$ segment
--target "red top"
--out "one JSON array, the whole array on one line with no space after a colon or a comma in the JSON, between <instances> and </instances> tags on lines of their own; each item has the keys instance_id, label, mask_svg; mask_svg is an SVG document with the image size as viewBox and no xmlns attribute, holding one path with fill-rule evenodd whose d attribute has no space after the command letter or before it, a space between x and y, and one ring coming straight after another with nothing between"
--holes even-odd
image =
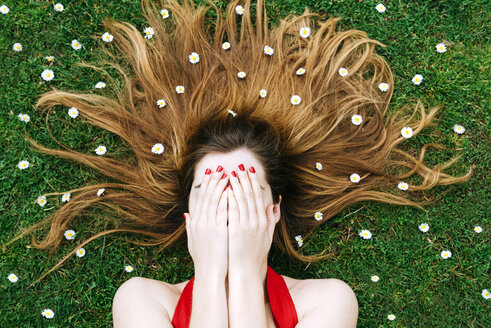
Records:
<instances>
[{"instance_id":1,"label":"red top","mask_svg":"<svg viewBox=\"0 0 491 328\"><path fill-rule=\"evenodd\" d=\"M268 265L266 284L269 300L276 328L294 328L298 322L297 313L289 291L283 277L277 273ZM194 280L194 276L185 286L178 302L171 322L174 328L188 328L189 325L192 307L192 296Z\"/></svg>"}]
</instances>

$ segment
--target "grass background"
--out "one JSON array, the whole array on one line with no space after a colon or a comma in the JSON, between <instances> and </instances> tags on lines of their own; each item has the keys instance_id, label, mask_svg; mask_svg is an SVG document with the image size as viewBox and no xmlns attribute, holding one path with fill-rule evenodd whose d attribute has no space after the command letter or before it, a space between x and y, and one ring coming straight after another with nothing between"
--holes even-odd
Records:
<instances>
[{"instance_id":1,"label":"grass background","mask_svg":"<svg viewBox=\"0 0 491 328\"><path fill-rule=\"evenodd\" d=\"M483 288L491 289L489 274L490 253L489 191L487 187L490 157L489 55L490 51L489 2L465 0L417 1L381 1L387 8L386 13L378 13L375 8L379 1L350 1L277 0L266 3L272 25L289 14L302 13L305 7L324 15L342 16L337 30L356 29L366 31L369 37L385 44L387 48L377 47L377 51L387 60L394 74L393 108L402 104L414 104L419 97L427 107L443 104L437 126L426 129L405 143L405 147L419 148L426 143L437 142L447 146L446 151L429 148L424 164L431 166L463 153L463 157L445 172L457 176L465 173L471 165L475 166L474 177L465 184L436 187L426 194L442 197L438 202L427 207L428 213L414 208L367 202L354 204L327 223L305 242L304 254L313 254L329 247L338 251L338 256L332 260L307 264L287 258L272 248L268 263L279 273L299 279L320 278L338 278L348 283L355 291L359 305L358 327L490 327L489 302L480 295ZM0 124L2 155L0 159L0 245L18 235L22 228L30 226L62 206L61 196L51 196L43 208L34 203L39 195L50 192L62 192L107 179L91 169L67 160L34 152L24 138L25 133L47 147L60 148L47 133L44 116L33 107L39 95L50 90L51 85L64 90L90 90L103 76L87 68L74 67L75 62L96 60L102 57L102 19L107 16L130 22L142 31L147 26L141 13L139 0L62 1L66 9L60 13L53 10L54 1L4 0L11 13L0 16ZM156 248L133 245L121 239L122 235L102 237L85 246L86 256L70 258L63 267L50 274L32 289L25 288L72 250L74 245L103 229L102 211L95 211L89 215L80 216L72 227L78 234L74 241L65 240L54 256L30 248L30 236L19 240L0 253L0 327L106 327L112 324L112 299L117 288L130 277L142 276L175 284L191 278L193 274L193 264L186 248L166 250L150 261ZM100 142L112 149L122 148L120 139L106 131L87 124L80 117L73 121L67 114L67 108L59 108L49 116L49 128L59 141L76 150L92 152ZM48 82L41 79L41 72L49 66L55 71L55 78ZM51 308L56 316L50 321L40 315L44 308ZM366 241L357 235L361 229L369 229L374 236ZM76 37L84 46L78 51L71 49L70 42ZM453 124L462 124L467 130L460 136L452 130ZM410 81L415 74L423 74L424 80L418 87ZM30 168L21 171L16 167L20 160L29 160ZM16 118L19 113L28 113L32 120L27 124ZM452 252L452 258L443 261L439 253L446 248ZM437 53L435 47L440 42L447 44L447 53ZM418 225L425 221L431 226L427 233L419 232ZM15 42L22 42L23 52L14 52L11 48ZM14 285L6 277L13 272L20 278ZM130 264L136 269L130 273L124 272L124 266ZM57 57L51 66L44 57L48 55ZM473 231L474 225L481 225L483 232L478 234ZM375 273L381 280L374 284L369 277ZM396 315L394 322L387 319L389 312ZM34 235L40 237L47 233L45 228ZM217 1L222 9L226 1Z\"/></svg>"}]
</instances>

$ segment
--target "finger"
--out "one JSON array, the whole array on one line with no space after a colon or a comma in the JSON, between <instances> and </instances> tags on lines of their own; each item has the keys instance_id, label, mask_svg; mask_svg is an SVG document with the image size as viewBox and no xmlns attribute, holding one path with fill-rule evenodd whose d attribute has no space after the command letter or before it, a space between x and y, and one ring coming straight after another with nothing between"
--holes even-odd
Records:
<instances>
[{"instance_id":1,"label":"finger","mask_svg":"<svg viewBox=\"0 0 491 328\"><path fill-rule=\"evenodd\" d=\"M228 211L228 218L229 226L232 225L236 225L240 223L239 208L236 200L235 193L235 188L232 189L234 190L229 190L228 197L229 210Z\"/></svg>"},{"instance_id":2,"label":"finger","mask_svg":"<svg viewBox=\"0 0 491 328\"><path fill-rule=\"evenodd\" d=\"M212 189L211 197L209 200L208 210L207 215L208 220L215 220L213 221L207 221L207 224L217 224L216 219L217 212L218 208L218 204L226 186L228 182L228 175L224 173L223 172L221 178L218 182L213 191Z\"/></svg>"},{"instance_id":3,"label":"finger","mask_svg":"<svg viewBox=\"0 0 491 328\"><path fill-rule=\"evenodd\" d=\"M202 206L199 213L201 220L200 220L203 225L207 225L209 224L208 220L211 213L215 214L218 203L218 196L216 199L216 203L214 204L214 208L210 211L210 203L213 197L216 188L219 181L223 174L223 168L219 165L213 173L206 186L202 186L203 190ZM223 186L222 189L223 191Z\"/></svg>"},{"instance_id":4,"label":"finger","mask_svg":"<svg viewBox=\"0 0 491 328\"><path fill-rule=\"evenodd\" d=\"M195 206L195 212L192 213L197 215L197 217L201 215L199 214L204 212L202 212L204 202L203 201L205 195L206 189L207 186L213 175L213 171L211 169L207 168L207 169L201 180L201 185L199 189L198 188L198 193L196 197L197 201L197 203Z\"/></svg>"},{"instance_id":5,"label":"finger","mask_svg":"<svg viewBox=\"0 0 491 328\"><path fill-rule=\"evenodd\" d=\"M236 222L239 223L239 222L243 223L247 222L248 212L247 202L245 194L240 183L239 176L241 174L245 174L245 170L242 164L238 166L239 168L238 174L233 171L232 170L230 180L233 187L234 197L236 201L239 213L239 220ZM244 171L241 173L242 169L244 169ZM236 175L234 178L234 174Z\"/></svg>"},{"instance_id":6,"label":"finger","mask_svg":"<svg viewBox=\"0 0 491 328\"><path fill-rule=\"evenodd\" d=\"M226 188L224 192L221 194L216 214L216 219L215 221L217 226L226 226L227 216L227 204L228 198L229 188Z\"/></svg>"},{"instance_id":7,"label":"finger","mask_svg":"<svg viewBox=\"0 0 491 328\"><path fill-rule=\"evenodd\" d=\"M244 192L247 206L248 210L248 214L247 219L250 223L258 221L256 207L251 183L247 172L245 171L244 171L239 173L239 177L240 183Z\"/></svg>"},{"instance_id":8,"label":"finger","mask_svg":"<svg viewBox=\"0 0 491 328\"><path fill-rule=\"evenodd\" d=\"M248 174L251 184L255 202L255 204L257 212L257 219L261 222L268 223L268 219L265 208L264 203L263 194L260 187L259 179L257 173L254 173L249 170L248 169Z\"/></svg>"}]
</instances>

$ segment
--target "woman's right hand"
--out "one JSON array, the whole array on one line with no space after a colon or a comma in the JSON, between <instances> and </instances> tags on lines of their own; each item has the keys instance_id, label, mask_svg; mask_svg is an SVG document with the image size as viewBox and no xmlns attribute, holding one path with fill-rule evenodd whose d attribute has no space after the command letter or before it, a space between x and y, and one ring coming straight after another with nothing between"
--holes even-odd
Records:
<instances>
[{"instance_id":1,"label":"woman's right hand","mask_svg":"<svg viewBox=\"0 0 491 328\"><path fill-rule=\"evenodd\" d=\"M186 221L186 228L188 240L188 248L194 263L195 269L195 273L211 274L226 277L228 269L228 243L227 220L227 193L229 189L223 190L228 183L228 177L219 166L216 171L206 170L211 174L204 174L202 180L199 192L196 196L194 208L189 210L193 213L185 213Z\"/></svg>"}]
</instances>

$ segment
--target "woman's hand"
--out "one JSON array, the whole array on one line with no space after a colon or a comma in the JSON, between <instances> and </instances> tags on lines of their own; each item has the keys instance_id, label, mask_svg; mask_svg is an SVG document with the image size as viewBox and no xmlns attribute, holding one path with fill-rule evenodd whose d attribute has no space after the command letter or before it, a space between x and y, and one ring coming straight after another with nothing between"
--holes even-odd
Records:
<instances>
[{"instance_id":1,"label":"woman's hand","mask_svg":"<svg viewBox=\"0 0 491 328\"><path fill-rule=\"evenodd\" d=\"M227 195L228 189L223 191L228 182L228 176L222 172L223 168L219 166L214 173L207 169L210 174L204 174L199 192L196 197L196 206L189 210L193 213L185 213L186 221L186 228L188 239L188 248L193 260L195 268L195 273L206 274L211 274L226 277L228 270L228 260L227 255L228 245L227 222Z\"/></svg>"}]
</instances>

